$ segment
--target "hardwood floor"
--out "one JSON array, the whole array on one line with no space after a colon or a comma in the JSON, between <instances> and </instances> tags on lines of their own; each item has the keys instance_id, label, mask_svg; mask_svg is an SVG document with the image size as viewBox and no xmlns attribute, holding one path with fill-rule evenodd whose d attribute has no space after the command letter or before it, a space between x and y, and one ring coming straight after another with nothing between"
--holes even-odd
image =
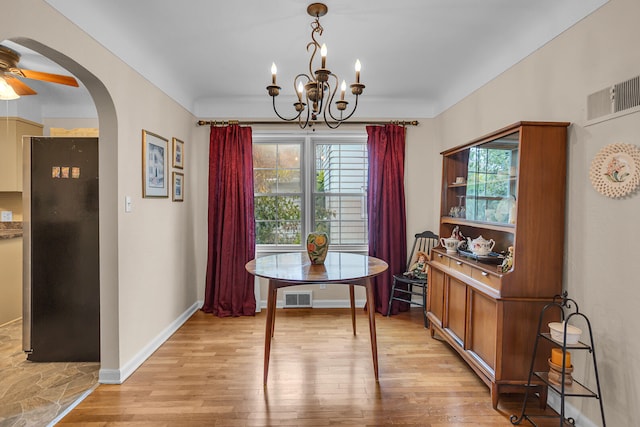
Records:
<instances>
[{"instance_id":1,"label":"hardwood floor","mask_svg":"<svg viewBox=\"0 0 640 427\"><path fill-rule=\"evenodd\" d=\"M379 383L374 378L366 313L360 309L357 315L358 334L352 335L350 315L347 309L288 309L277 311L268 382L265 387L262 380L265 316L264 312L253 317L221 318L198 312L159 349L123 385L101 385L62 420L59 425L107 426L114 425L192 426L360 426L408 425L431 427L458 426L510 426L509 415L520 412L522 395L513 395L501 399L498 411L492 410L489 390L446 343L430 338L418 308L389 318L376 315L380 376ZM529 406L538 407L534 400Z\"/></svg>"}]
</instances>

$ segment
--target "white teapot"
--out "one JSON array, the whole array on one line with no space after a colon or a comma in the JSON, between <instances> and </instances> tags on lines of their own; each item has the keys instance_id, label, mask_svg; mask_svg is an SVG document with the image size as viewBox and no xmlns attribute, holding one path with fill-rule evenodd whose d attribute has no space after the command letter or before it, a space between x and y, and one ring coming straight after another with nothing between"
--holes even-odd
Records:
<instances>
[{"instance_id":1,"label":"white teapot","mask_svg":"<svg viewBox=\"0 0 640 427\"><path fill-rule=\"evenodd\" d=\"M474 254L479 255L488 255L492 250L496 242L492 239L487 240L480 236L472 241L471 238L467 238L468 247Z\"/></svg>"},{"instance_id":2,"label":"white teapot","mask_svg":"<svg viewBox=\"0 0 640 427\"><path fill-rule=\"evenodd\" d=\"M440 242L443 247L445 248L447 253L453 254L457 253L457 249L461 241L454 237L449 237L451 238L440 238Z\"/></svg>"}]
</instances>

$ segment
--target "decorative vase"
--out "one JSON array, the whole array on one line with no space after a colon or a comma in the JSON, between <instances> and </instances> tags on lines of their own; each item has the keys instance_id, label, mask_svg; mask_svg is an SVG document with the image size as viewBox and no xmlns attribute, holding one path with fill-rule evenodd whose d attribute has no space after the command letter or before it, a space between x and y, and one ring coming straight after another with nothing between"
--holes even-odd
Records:
<instances>
[{"instance_id":1,"label":"decorative vase","mask_svg":"<svg viewBox=\"0 0 640 427\"><path fill-rule=\"evenodd\" d=\"M323 264L325 260L328 251L329 243L328 235L324 232L310 232L307 238L307 249L308 255L312 264Z\"/></svg>"}]
</instances>

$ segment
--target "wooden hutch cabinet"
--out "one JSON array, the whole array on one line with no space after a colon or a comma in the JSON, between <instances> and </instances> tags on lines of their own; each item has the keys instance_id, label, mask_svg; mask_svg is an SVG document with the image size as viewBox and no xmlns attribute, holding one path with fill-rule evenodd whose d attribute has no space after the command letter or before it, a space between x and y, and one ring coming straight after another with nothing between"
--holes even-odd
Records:
<instances>
[{"instance_id":1,"label":"wooden hutch cabinet","mask_svg":"<svg viewBox=\"0 0 640 427\"><path fill-rule=\"evenodd\" d=\"M496 243L490 255L476 256L459 248L456 253L447 253L442 246L431 251L427 311L432 337L436 332L448 342L490 388L493 407L497 408L499 393L521 391L527 382L541 308L562 291L567 149L567 122L519 122L460 146L443 152L442 190L439 236L450 237L456 226L465 237L491 239ZM502 272L500 254L504 254L513 246L513 266L508 272ZM550 347L538 350L537 370L546 370ZM546 402L546 388L540 387L541 399Z\"/></svg>"}]
</instances>

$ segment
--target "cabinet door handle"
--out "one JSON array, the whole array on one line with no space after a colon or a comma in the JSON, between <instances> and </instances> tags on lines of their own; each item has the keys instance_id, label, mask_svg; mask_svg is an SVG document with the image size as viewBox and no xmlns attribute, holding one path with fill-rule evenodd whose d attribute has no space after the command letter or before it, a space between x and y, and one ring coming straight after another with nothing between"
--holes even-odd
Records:
<instances>
[{"instance_id":1,"label":"cabinet door handle","mask_svg":"<svg viewBox=\"0 0 640 427\"><path fill-rule=\"evenodd\" d=\"M457 266L458 265L462 265L462 262L458 261L456 261Z\"/></svg>"},{"instance_id":2,"label":"cabinet door handle","mask_svg":"<svg viewBox=\"0 0 640 427\"><path fill-rule=\"evenodd\" d=\"M488 277L488 273L483 271L482 270L481 274L486 277L487 275Z\"/></svg>"}]
</instances>

